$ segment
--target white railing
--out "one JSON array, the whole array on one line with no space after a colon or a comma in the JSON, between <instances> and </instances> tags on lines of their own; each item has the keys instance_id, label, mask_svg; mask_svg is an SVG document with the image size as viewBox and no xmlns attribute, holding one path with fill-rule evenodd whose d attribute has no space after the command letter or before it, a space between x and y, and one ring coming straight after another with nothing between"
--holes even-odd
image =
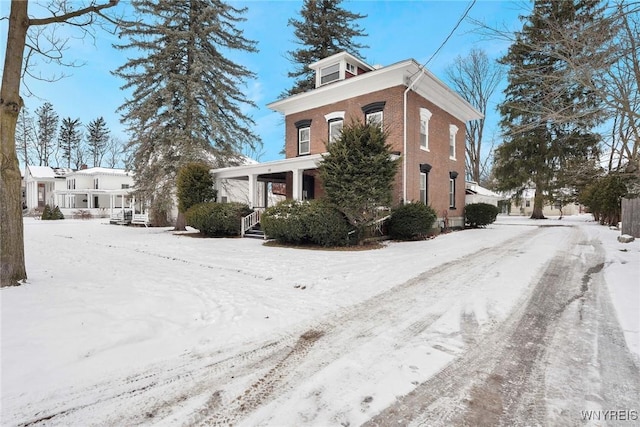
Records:
<instances>
[{"instance_id":1,"label":"white railing","mask_svg":"<svg viewBox=\"0 0 640 427\"><path fill-rule=\"evenodd\" d=\"M246 231L250 229L254 226L260 222L260 218L262 211L261 209L257 209L250 214L246 216L241 219L241 236L244 237Z\"/></svg>"},{"instance_id":2,"label":"white railing","mask_svg":"<svg viewBox=\"0 0 640 427\"><path fill-rule=\"evenodd\" d=\"M142 214L133 214L132 220L131 223L134 224L140 224L145 225L145 227L149 225L149 215L146 213Z\"/></svg>"}]
</instances>

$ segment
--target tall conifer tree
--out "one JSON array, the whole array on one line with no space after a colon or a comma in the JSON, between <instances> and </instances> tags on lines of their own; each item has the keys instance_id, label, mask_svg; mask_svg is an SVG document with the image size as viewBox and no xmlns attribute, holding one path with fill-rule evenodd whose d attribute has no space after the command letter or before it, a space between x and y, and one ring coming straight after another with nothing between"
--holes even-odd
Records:
<instances>
[{"instance_id":1,"label":"tall conifer tree","mask_svg":"<svg viewBox=\"0 0 640 427\"><path fill-rule=\"evenodd\" d=\"M70 168L75 153L81 141L82 137L80 130L81 123L79 119L72 120L69 116L68 118L63 119L60 127L58 144L61 151L61 158L66 161L66 166Z\"/></svg>"},{"instance_id":2,"label":"tall conifer tree","mask_svg":"<svg viewBox=\"0 0 640 427\"><path fill-rule=\"evenodd\" d=\"M354 41L355 38L368 36L355 20L365 18L366 15L357 14L340 7L341 0L304 0L303 6L300 13L301 19L290 19L288 25L294 27L294 34L297 42L301 47L288 53L290 61L295 65L294 71L288 73L288 77L296 78L294 86L282 95L288 96L307 91L315 87L314 73L307 66L319 60L343 51L359 56L359 50L368 47Z\"/></svg>"},{"instance_id":3,"label":"tall conifer tree","mask_svg":"<svg viewBox=\"0 0 640 427\"><path fill-rule=\"evenodd\" d=\"M167 0L161 1L135 0L131 3L144 19L124 29L122 35L130 41L118 48L133 49L141 53L139 57L130 60L114 73L127 81L122 89L132 89L132 95L120 109L131 136L132 164L139 193L150 203L153 222L158 225L167 223L175 192L175 177L181 165L203 159L204 152L213 152L220 161L232 158L246 146L259 146L259 139L251 129L255 122L245 113L245 108L256 106L246 96L242 86L254 75L251 71L229 59L229 52L256 52L256 43L245 38L238 26L246 9L238 9L220 0ZM180 214L175 228L185 228Z\"/></svg>"},{"instance_id":4,"label":"tall conifer tree","mask_svg":"<svg viewBox=\"0 0 640 427\"><path fill-rule=\"evenodd\" d=\"M546 195L553 186L559 171L572 159L585 158L597 152L598 138L591 130L599 121L599 99L589 90L578 82L566 60L566 49L557 33L558 29L579 38L589 23L603 18L595 0L576 0L570 1L536 0L531 15L525 18L525 23L502 62L508 66L508 85L505 91L505 100L499 107L502 116L501 125L504 135L504 142L496 151L494 174L499 182L498 189L522 191L526 187L532 185L536 188L532 218L544 218L542 211ZM579 50L572 55L581 55Z\"/></svg>"},{"instance_id":5,"label":"tall conifer tree","mask_svg":"<svg viewBox=\"0 0 640 427\"><path fill-rule=\"evenodd\" d=\"M87 142L89 154L93 162L93 166L97 167L101 166L102 159L106 151L108 141L110 132L103 117L98 117L98 118L90 122L87 127Z\"/></svg>"},{"instance_id":6,"label":"tall conifer tree","mask_svg":"<svg viewBox=\"0 0 640 427\"><path fill-rule=\"evenodd\" d=\"M59 118L51 103L46 102L36 110L37 121L36 122L37 126L36 137L37 139L35 148L38 158L38 162L40 166L50 166L50 162L55 146L55 141L58 129L58 124Z\"/></svg>"}]
</instances>

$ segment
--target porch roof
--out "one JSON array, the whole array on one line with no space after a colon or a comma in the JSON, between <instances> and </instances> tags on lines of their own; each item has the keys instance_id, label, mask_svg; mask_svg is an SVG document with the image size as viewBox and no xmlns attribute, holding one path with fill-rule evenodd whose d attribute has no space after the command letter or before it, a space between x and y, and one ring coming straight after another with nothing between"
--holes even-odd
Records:
<instances>
[{"instance_id":1,"label":"porch roof","mask_svg":"<svg viewBox=\"0 0 640 427\"><path fill-rule=\"evenodd\" d=\"M216 169L212 169L211 172L216 179L248 179L249 176L266 175L281 173L292 171L313 169L317 168L322 159L322 154L309 155L268 162L229 167Z\"/></svg>"},{"instance_id":2,"label":"porch roof","mask_svg":"<svg viewBox=\"0 0 640 427\"><path fill-rule=\"evenodd\" d=\"M53 193L57 195L69 195L92 194L103 194L121 196L128 196L136 189L130 188L128 189L75 189L71 189L55 190Z\"/></svg>"}]
</instances>

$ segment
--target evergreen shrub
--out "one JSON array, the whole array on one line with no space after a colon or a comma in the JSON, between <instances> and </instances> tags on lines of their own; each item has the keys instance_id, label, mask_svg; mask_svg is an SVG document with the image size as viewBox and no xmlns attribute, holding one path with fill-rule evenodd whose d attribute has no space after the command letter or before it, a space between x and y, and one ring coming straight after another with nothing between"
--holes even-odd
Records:
<instances>
[{"instance_id":1,"label":"evergreen shrub","mask_svg":"<svg viewBox=\"0 0 640 427\"><path fill-rule=\"evenodd\" d=\"M294 200L286 200L272 207L267 208L261 216L261 226L266 236L283 243L290 243L297 244L306 243L308 239L304 223L305 207L306 202L302 202Z\"/></svg>"},{"instance_id":2,"label":"evergreen shrub","mask_svg":"<svg viewBox=\"0 0 640 427\"><path fill-rule=\"evenodd\" d=\"M483 227L492 223L496 220L498 213L500 212L498 207L487 203L475 203L466 205L464 209L465 224L472 228L476 228Z\"/></svg>"},{"instance_id":3,"label":"evergreen shrub","mask_svg":"<svg viewBox=\"0 0 640 427\"><path fill-rule=\"evenodd\" d=\"M349 243L348 236L350 227L345 217L335 206L324 200L320 199L309 202L307 208L307 213L305 216L305 226L306 224L309 240L313 243L322 246L344 246Z\"/></svg>"},{"instance_id":4,"label":"evergreen shrub","mask_svg":"<svg viewBox=\"0 0 640 427\"><path fill-rule=\"evenodd\" d=\"M214 237L235 236L240 235L241 218L248 215L252 212L248 205L239 203L222 203L209 202L197 204L188 209L185 215L187 225L198 229L200 233L206 236Z\"/></svg>"},{"instance_id":5,"label":"evergreen shrub","mask_svg":"<svg viewBox=\"0 0 640 427\"><path fill-rule=\"evenodd\" d=\"M324 200L301 201L287 200L269 208L261 215L261 226L266 235L282 243L297 244L314 244L322 246L342 246L348 243L348 235L350 228L344 215L334 206Z\"/></svg>"},{"instance_id":6,"label":"evergreen shrub","mask_svg":"<svg viewBox=\"0 0 640 427\"><path fill-rule=\"evenodd\" d=\"M190 207L200 203L210 202L215 201L217 193L214 187L215 183L210 171L211 167L204 163L188 163L181 167L178 172L176 180L176 193L178 200L178 207L180 212L186 212Z\"/></svg>"},{"instance_id":7,"label":"evergreen shrub","mask_svg":"<svg viewBox=\"0 0 640 427\"><path fill-rule=\"evenodd\" d=\"M56 206L52 209L48 204L46 204L43 211L41 218L43 220L59 220L64 219L64 216L60 210L58 206Z\"/></svg>"},{"instance_id":8,"label":"evergreen shrub","mask_svg":"<svg viewBox=\"0 0 640 427\"><path fill-rule=\"evenodd\" d=\"M422 203L416 202L397 206L392 211L388 226L390 238L398 240L415 240L423 238L429 234L437 217L436 213L433 208Z\"/></svg>"}]
</instances>

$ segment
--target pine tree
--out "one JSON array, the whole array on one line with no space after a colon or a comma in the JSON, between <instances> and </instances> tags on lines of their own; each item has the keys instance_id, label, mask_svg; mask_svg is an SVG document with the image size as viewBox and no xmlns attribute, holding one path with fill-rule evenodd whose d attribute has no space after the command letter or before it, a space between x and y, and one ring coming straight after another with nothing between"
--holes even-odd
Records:
<instances>
[{"instance_id":1,"label":"pine tree","mask_svg":"<svg viewBox=\"0 0 640 427\"><path fill-rule=\"evenodd\" d=\"M72 120L69 116L68 118L63 119L60 127L58 144L62 152L61 156L63 160L66 160L67 167L71 169L71 163L82 137L80 130L81 123L79 119Z\"/></svg>"},{"instance_id":2,"label":"pine tree","mask_svg":"<svg viewBox=\"0 0 640 427\"><path fill-rule=\"evenodd\" d=\"M59 118L53 109L53 104L46 102L36 110L37 121L36 142L35 149L40 167L41 166L49 166L54 147L54 142L56 138Z\"/></svg>"},{"instance_id":3,"label":"pine tree","mask_svg":"<svg viewBox=\"0 0 640 427\"><path fill-rule=\"evenodd\" d=\"M287 25L294 27L294 34L301 48L288 52L289 59L295 66L294 71L288 73L288 77L297 79L293 87L282 95L288 96L307 91L315 88L315 83L313 71L308 69L308 65L342 51L346 51L359 57L359 50L368 47L353 41L357 37L366 37L367 35L364 31L355 21L366 17L366 15L357 14L346 10L340 7L341 0L305 0L300 13L301 20L290 18Z\"/></svg>"},{"instance_id":4,"label":"pine tree","mask_svg":"<svg viewBox=\"0 0 640 427\"><path fill-rule=\"evenodd\" d=\"M245 38L238 26L246 9L238 9L219 0L170 0L159 2L147 0L136 0L132 2L138 15L146 18L124 29L122 35L130 41L119 49L135 49L141 53L141 57L130 60L114 73L127 81L122 89L132 89L132 95L120 109L131 136L130 145L134 153L132 161L138 192L150 203L154 224L167 224L175 192L175 177L181 165L202 159L206 152L213 152L220 163L224 164L242 151L243 147L260 145L259 138L252 132L253 120L244 112L246 108L256 106L245 95L242 86L255 74L228 58L230 52L256 52L255 43ZM184 228L182 215L178 215L176 229Z\"/></svg>"},{"instance_id":5,"label":"pine tree","mask_svg":"<svg viewBox=\"0 0 640 427\"><path fill-rule=\"evenodd\" d=\"M504 135L504 142L496 151L495 167L494 172L499 182L498 189L522 191L527 186L534 185L536 189L532 218L544 218L542 211L545 197L561 169L572 159L588 158L597 151L598 137L591 132L600 119L598 112L600 100L589 90L578 83L566 61L566 52L561 38L557 36L557 31L572 32L573 37L580 37L586 25L602 17L595 0L569 1L536 0L531 16L524 18L526 22L501 62L509 66L505 100L499 107L502 116L501 125ZM572 52L577 56L582 52Z\"/></svg>"},{"instance_id":6,"label":"pine tree","mask_svg":"<svg viewBox=\"0 0 640 427\"><path fill-rule=\"evenodd\" d=\"M106 150L110 132L103 117L98 117L98 118L90 122L87 127L87 141L89 153L93 161L93 167L99 167Z\"/></svg>"},{"instance_id":7,"label":"pine tree","mask_svg":"<svg viewBox=\"0 0 640 427\"><path fill-rule=\"evenodd\" d=\"M390 205L392 198L392 186L397 170L399 160L392 160L390 147L386 142L387 135L378 125L355 122L344 126L341 136L327 147L328 154L324 158L319 167L319 172L327 198L332 203L343 213L351 225L358 229L358 237L361 238L366 224L375 218L378 207Z\"/></svg>"}]
</instances>

